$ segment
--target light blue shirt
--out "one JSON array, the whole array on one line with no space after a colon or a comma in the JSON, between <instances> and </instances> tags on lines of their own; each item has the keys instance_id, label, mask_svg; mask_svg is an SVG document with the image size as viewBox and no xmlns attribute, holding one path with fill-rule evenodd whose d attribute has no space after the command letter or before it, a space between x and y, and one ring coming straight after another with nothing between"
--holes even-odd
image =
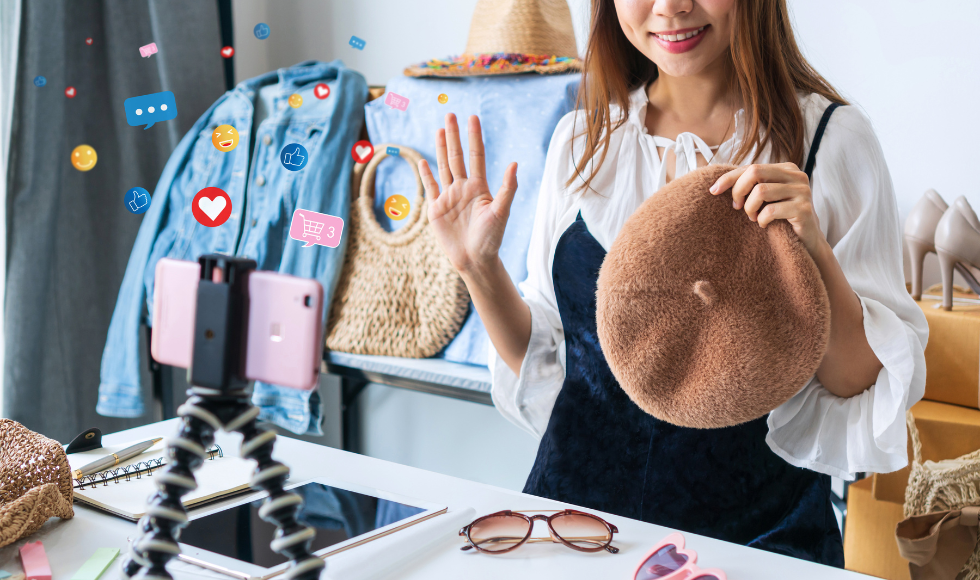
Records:
<instances>
[{"instance_id":1,"label":"light blue shirt","mask_svg":"<svg viewBox=\"0 0 980 580\"><path fill-rule=\"evenodd\" d=\"M145 214L128 264L112 318L103 355L97 412L108 416L137 417L145 413L140 386L139 330L151 311L156 261L164 257L194 261L204 253L227 253L254 259L260 268L318 280L324 287L324 323L343 262L346 235L337 249L316 245L308 247L288 237L290 219L295 209L307 209L348 219L353 161L350 151L362 129L367 91L365 79L338 60L328 63L309 61L244 81L215 102L186 134L172 154L153 193L151 207ZM256 382L252 402L262 409L260 417L297 433L322 433L319 395L314 391L302 391ZM197 192L206 187L219 187L232 199L232 213L224 225L210 229L196 222L189 205ZM302 171L287 171L279 161L282 147L296 142L306 147L310 158ZM231 124L239 131L240 144L231 152L219 152L210 141L216 125ZM272 85L273 100L267 117L253 128L257 92ZM316 99L312 87L322 82L331 86L328 99ZM293 92L303 96L303 106L293 109L286 101Z\"/></svg>"},{"instance_id":2,"label":"light blue shirt","mask_svg":"<svg viewBox=\"0 0 980 580\"><path fill-rule=\"evenodd\" d=\"M396 76L386 86L386 90L408 98L409 104L405 112L384 105L384 98L374 100L365 107L368 132L373 144L391 143L416 149L435 169L435 133L443 126L446 113L454 112L459 122L463 147L468 148L467 118L474 113L480 117L485 146L487 179L494 194L499 189L505 168L513 161L518 162L518 186L499 253L502 262L516 285L527 277L527 254L541 180L549 143L559 120L568 112L574 109L580 74L541 75L537 74L522 74L442 79ZM388 219L383 212L384 201L391 195L400 194L415 202L415 179L407 163L396 160L379 163L376 176L375 212L383 226L390 230L398 229L402 223ZM471 306L469 315L460 332L439 355L450 361L486 366L489 338L479 316ZM439 104L439 94L448 95L447 104ZM469 171L469 154L464 156Z\"/></svg>"}]
</instances>

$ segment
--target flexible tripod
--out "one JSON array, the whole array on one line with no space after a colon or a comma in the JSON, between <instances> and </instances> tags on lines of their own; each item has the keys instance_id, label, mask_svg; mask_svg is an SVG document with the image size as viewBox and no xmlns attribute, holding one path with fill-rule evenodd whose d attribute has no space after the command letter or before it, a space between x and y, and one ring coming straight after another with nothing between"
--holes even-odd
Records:
<instances>
[{"instance_id":1,"label":"flexible tripod","mask_svg":"<svg viewBox=\"0 0 980 580\"><path fill-rule=\"evenodd\" d=\"M146 514L139 522L139 533L121 567L127 578L173 580L165 565L181 551L176 541L189 520L180 498L197 487L193 472L202 465L217 429L243 434L241 456L258 462L251 486L269 493L258 513L261 518L278 526L275 538L271 543L271 549L291 559L283 580L317 580L326 563L309 551L315 531L296 520L303 498L283 489L290 468L271 458L276 432L257 427L258 409L251 404L248 382L244 377L248 310L248 275L256 266L255 261L219 255L206 255L199 258L201 273L197 297L192 364L188 370L189 400L177 409L181 424L176 438L167 441L168 464L154 477L158 489L150 499Z\"/></svg>"}]
</instances>

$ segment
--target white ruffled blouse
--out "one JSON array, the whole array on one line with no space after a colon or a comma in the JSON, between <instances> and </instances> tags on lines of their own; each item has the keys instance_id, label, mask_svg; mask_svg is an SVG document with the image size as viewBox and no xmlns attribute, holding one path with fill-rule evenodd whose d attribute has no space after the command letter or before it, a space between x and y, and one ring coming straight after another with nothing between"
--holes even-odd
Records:
<instances>
[{"instance_id":1,"label":"white ruffled blouse","mask_svg":"<svg viewBox=\"0 0 980 580\"><path fill-rule=\"evenodd\" d=\"M822 229L846 277L862 302L864 328L870 345L883 366L874 385L852 398L841 398L827 391L814 375L796 395L768 415L767 445L790 464L852 481L858 472L892 472L907 465L905 412L924 395L925 375L924 349L929 331L923 314L907 292L903 273L902 244L896 200L883 152L868 119L854 106L843 106L833 112L818 151L811 184L814 206ZM572 193L563 185L575 172L572 154L573 126L580 134L583 122L574 123L576 111L561 119L550 142L529 248L526 280L518 286L532 314L532 332L519 377L489 347L493 402L498 410L509 420L540 439L545 430L565 376L565 343L552 280L552 262L558 240L580 211L591 233L607 252L628 216L666 183L666 169L657 147L675 151L675 178L697 167L698 152L710 163L727 163L741 138L744 127L740 110L732 137L712 151L696 134L682 133L674 140L649 135L644 122L648 99L643 87L631 93L627 122L612 133L607 157L591 184L601 195ZM809 95L799 98L807 127L807 150L820 118L829 102L820 95ZM757 158L758 163L771 163L768 146ZM583 151L581 135L575 141L576 155Z\"/></svg>"}]
</instances>

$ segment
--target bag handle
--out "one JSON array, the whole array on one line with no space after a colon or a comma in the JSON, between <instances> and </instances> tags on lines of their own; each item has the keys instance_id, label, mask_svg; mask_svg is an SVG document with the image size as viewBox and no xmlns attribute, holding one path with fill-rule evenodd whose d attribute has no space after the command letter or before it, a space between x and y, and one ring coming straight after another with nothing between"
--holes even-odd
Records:
<instances>
[{"instance_id":1,"label":"bag handle","mask_svg":"<svg viewBox=\"0 0 980 580\"><path fill-rule=\"evenodd\" d=\"M422 182L417 166L422 157L417 151L407 147L387 143L374 145L375 153L367 163L356 163L354 168L351 191L358 197L353 201L360 220L368 235L386 245L393 246L404 246L416 239L428 223L427 212L427 205ZM399 149L399 157L403 158L412 168L416 179L417 191L416 199L409 210L408 222L404 227L392 232L385 230L377 221L373 210L375 177L378 164L389 156L387 152L388 147L395 147Z\"/></svg>"},{"instance_id":2,"label":"bag handle","mask_svg":"<svg viewBox=\"0 0 980 580\"><path fill-rule=\"evenodd\" d=\"M911 411L907 411L906 416L907 424L912 443L913 451L913 461L917 464L922 464L922 453L920 436L916 426L914 418Z\"/></svg>"}]
</instances>

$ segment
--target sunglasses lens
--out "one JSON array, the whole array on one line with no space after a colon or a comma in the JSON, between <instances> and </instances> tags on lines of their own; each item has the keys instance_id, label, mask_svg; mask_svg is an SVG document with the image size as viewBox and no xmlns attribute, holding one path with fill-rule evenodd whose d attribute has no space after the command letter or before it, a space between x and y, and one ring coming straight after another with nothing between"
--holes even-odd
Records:
<instances>
[{"instance_id":1,"label":"sunglasses lens","mask_svg":"<svg viewBox=\"0 0 980 580\"><path fill-rule=\"evenodd\" d=\"M664 577L680 569L688 560L687 556L677 552L674 545L667 545L662 548L653 554L645 561L636 575L635 580L656 580ZM707 580L718 580L713 576L705 576L697 578Z\"/></svg>"},{"instance_id":2,"label":"sunglasses lens","mask_svg":"<svg viewBox=\"0 0 980 580\"><path fill-rule=\"evenodd\" d=\"M488 552L494 552L503 551L513 547L527 536L529 529L529 523L524 519L518 516L501 515L488 517L473 524L470 530L470 538L477 547Z\"/></svg>"},{"instance_id":3,"label":"sunglasses lens","mask_svg":"<svg viewBox=\"0 0 980 580\"><path fill-rule=\"evenodd\" d=\"M599 549L608 544L612 538L612 534L602 521L590 516L577 514L565 514L554 517L550 522L555 532L564 540L578 547L589 549Z\"/></svg>"}]
</instances>

